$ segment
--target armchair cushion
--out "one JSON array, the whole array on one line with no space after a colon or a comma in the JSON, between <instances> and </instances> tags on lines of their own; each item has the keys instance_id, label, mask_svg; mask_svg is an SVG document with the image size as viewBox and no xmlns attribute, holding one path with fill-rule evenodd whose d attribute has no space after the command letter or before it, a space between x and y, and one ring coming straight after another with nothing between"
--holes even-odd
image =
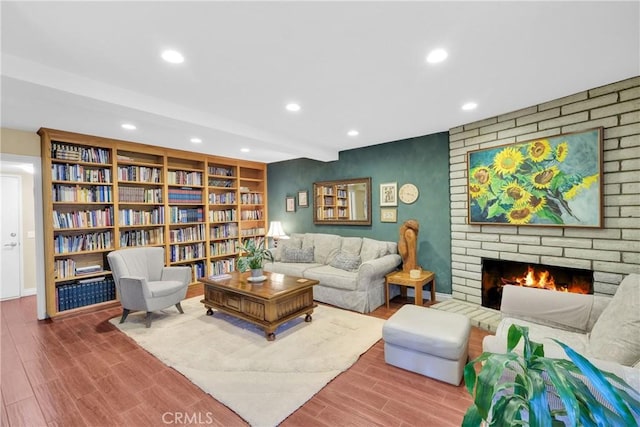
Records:
<instances>
[{"instance_id":1,"label":"armchair cushion","mask_svg":"<svg viewBox=\"0 0 640 427\"><path fill-rule=\"evenodd\" d=\"M630 274L620 284L615 294L596 322L591 332L589 344L589 354L602 359L612 360L627 366L632 366L640 362L640 314L638 310L640 306L640 275Z\"/></svg>"},{"instance_id":2,"label":"armchair cushion","mask_svg":"<svg viewBox=\"0 0 640 427\"><path fill-rule=\"evenodd\" d=\"M153 281L147 283L152 297L161 297L165 296L170 295L180 290L184 287L184 283L179 281Z\"/></svg>"}]
</instances>

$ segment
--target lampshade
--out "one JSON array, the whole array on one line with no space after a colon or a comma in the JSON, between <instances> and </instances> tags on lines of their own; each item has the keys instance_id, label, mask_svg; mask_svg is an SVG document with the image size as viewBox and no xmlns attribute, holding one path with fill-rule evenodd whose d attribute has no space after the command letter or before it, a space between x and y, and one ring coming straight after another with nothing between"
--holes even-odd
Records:
<instances>
[{"instance_id":1,"label":"lampshade","mask_svg":"<svg viewBox=\"0 0 640 427\"><path fill-rule=\"evenodd\" d=\"M276 239L281 238L281 239L289 237L285 234L285 233L282 227L282 225L280 221L271 221L270 224L267 234L268 237L272 237Z\"/></svg>"}]
</instances>

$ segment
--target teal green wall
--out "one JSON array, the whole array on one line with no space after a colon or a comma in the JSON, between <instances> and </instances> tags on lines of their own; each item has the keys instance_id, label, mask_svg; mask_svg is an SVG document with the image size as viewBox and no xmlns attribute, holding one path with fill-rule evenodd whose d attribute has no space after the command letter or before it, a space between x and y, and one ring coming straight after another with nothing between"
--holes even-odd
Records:
<instances>
[{"instance_id":1,"label":"teal green wall","mask_svg":"<svg viewBox=\"0 0 640 427\"><path fill-rule=\"evenodd\" d=\"M285 233L304 232L330 233L345 236L358 236L398 242L400 227L405 220L416 219L420 225L418 240L418 262L425 269L436 272L437 292L451 294L451 240L449 181L449 138L446 132L340 152L338 161L322 162L306 159L299 159L268 164L268 220L281 220ZM372 226L313 225L313 182L362 177L372 177ZM399 189L401 185L409 182L415 184L420 191L419 199L411 205L398 202L398 223L380 223L380 209L379 184L396 181ZM308 190L310 208L297 207L297 194L298 190ZM288 195L296 197L296 212L285 212L285 199Z\"/></svg>"}]
</instances>

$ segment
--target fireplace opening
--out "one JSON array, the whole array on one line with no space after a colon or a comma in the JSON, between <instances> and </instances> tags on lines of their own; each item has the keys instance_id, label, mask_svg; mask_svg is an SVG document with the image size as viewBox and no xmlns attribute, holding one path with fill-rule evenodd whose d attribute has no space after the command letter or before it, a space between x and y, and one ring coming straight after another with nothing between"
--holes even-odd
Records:
<instances>
[{"instance_id":1,"label":"fireplace opening","mask_svg":"<svg viewBox=\"0 0 640 427\"><path fill-rule=\"evenodd\" d=\"M569 292L585 294L593 294L593 272L589 270L510 261L491 259L482 259L482 306L499 310L502 297L502 290L504 286L529 286L542 288L551 291Z\"/></svg>"}]
</instances>

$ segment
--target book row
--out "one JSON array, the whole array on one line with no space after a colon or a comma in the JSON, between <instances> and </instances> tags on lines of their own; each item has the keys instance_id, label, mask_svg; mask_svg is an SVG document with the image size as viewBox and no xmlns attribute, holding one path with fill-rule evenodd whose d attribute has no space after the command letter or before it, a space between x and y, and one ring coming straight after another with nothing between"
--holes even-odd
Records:
<instances>
[{"instance_id":1,"label":"book row","mask_svg":"<svg viewBox=\"0 0 640 427\"><path fill-rule=\"evenodd\" d=\"M210 238L213 239L230 238L238 236L238 227L237 223L230 223L228 224L218 225L210 227Z\"/></svg>"},{"instance_id":2,"label":"book row","mask_svg":"<svg viewBox=\"0 0 640 427\"><path fill-rule=\"evenodd\" d=\"M51 143L52 158L57 159L95 163L101 163L106 164L110 163L110 152L108 149L104 149L92 147L86 147L56 142Z\"/></svg>"},{"instance_id":3,"label":"book row","mask_svg":"<svg viewBox=\"0 0 640 427\"><path fill-rule=\"evenodd\" d=\"M167 175L168 183L174 185L195 185L202 186L202 172L174 171L168 171Z\"/></svg>"},{"instance_id":4,"label":"book row","mask_svg":"<svg viewBox=\"0 0 640 427\"><path fill-rule=\"evenodd\" d=\"M60 285L56 287L57 300L58 304L58 311L63 311L112 300L116 300L116 291L115 284L112 277L102 277L79 280L74 283Z\"/></svg>"},{"instance_id":5,"label":"book row","mask_svg":"<svg viewBox=\"0 0 640 427\"><path fill-rule=\"evenodd\" d=\"M241 213L241 220L259 220L263 218L263 210L261 209L256 209L252 210L242 210Z\"/></svg>"},{"instance_id":6,"label":"book row","mask_svg":"<svg viewBox=\"0 0 640 427\"><path fill-rule=\"evenodd\" d=\"M111 186L89 186L91 187L77 185L71 186L60 184L54 184L52 197L54 202L86 202L84 203L99 202L110 203L113 201L112 194L112 190Z\"/></svg>"},{"instance_id":7,"label":"book row","mask_svg":"<svg viewBox=\"0 0 640 427\"><path fill-rule=\"evenodd\" d=\"M228 240L224 241L215 242L210 244L210 256L231 255L235 254L237 252L237 248L239 241L237 240Z\"/></svg>"},{"instance_id":8,"label":"book row","mask_svg":"<svg viewBox=\"0 0 640 427\"><path fill-rule=\"evenodd\" d=\"M192 189L182 188L178 189L174 188L169 188L168 195L169 203L202 203L202 190L196 189Z\"/></svg>"},{"instance_id":9,"label":"book row","mask_svg":"<svg viewBox=\"0 0 640 427\"><path fill-rule=\"evenodd\" d=\"M141 203L154 203L158 204L163 203L162 198L163 189L159 188L127 187L120 186L118 189L118 202Z\"/></svg>"},{"instance_id":10,"label":"book row","mask_svg":"<svg viewBox=\"0 0 640 427\"><path fill-rule=\"evenodd\" d=\"M263 198L262 193L242 193L241 196L241 203L244 204L262 204L263 202Z\"/></svg>"},{"instance_id":11,"label":"book row","mask_svg":"<svg viewBox=\"0 0 640 427\"><path fill-rule=\"evenodd\" d=\"M241 232L242 237L252 236L259 235L264 235L265 233L265 228L261 227L256 227L252 228L246 228L248 229L243 228Z\"/></svg>"},{"instance_id":12,"label":"book row","mask_svg":"<svg viewBox=\"0 0 640 427\"><path fill-rule=\"evenodd\" d=\"M227 176L231 177L234 176L234 169L230 168L215 166L209 166L208 169L208 174L210 175Z\"/></svg>"},{"instance_id":13,"label":"book row","mask_svg":"<svg viewBox=\"0 0 640 427\"><path fill-rule=\"evenodd\" d=\"M203 208L179 208L174 206L169 208L170 222L174 224L181 223L198 222L202 222L204 218Z\"/></svg>"},{"instance_id":14,"label":"book row","mask_svg":"<svg viewBox=\"0 0 640 427\"><path fill-rule=\"evenodd\" d=\"M66 212L59 212L56 210L53 211L53 228L56 229L75 228L98 227L106 227L113 226L114 221L113 216L113 207L108 207L103 209Z\"/></svg>"},{"instance_id":15,"label":"book row","mask_svg":"<svg viewBox=\"0 0 640 427\"><path fill-rule=\"evenodd\" d=\"M235 186L235 181L233 180L217 179L213 178L209 178L208 181L208 185L212 187L234 188Z\"/></svg>"},{"instance_id":16,"label":"book row","mask_svg":"<svg viewBox=\"0 0 640 427\"><path fill-rule=\"evenodd\" d=\"M236 221L236 209L227 209L225 210L215 210L209 211L209 222L223 222Z\"/></svg>"},{"instance_id":17,"label":"book row","mask_svg":"<svg viewBox=\"0 0 640 427\"><path fill-rule=\"evenodd\" d=\"M203 261L199 261L197 262L196 262L191 265L192 271L192 281L195 282L199 280L199 278L207 276L206 275L205 266L205 262Z\"/></svg>"},{"instance_id":18,"label":"book row","mask_svg":"<svg viewBox=\"0 0 640 427\"><path fill-rule=\"evenodd\" d=\"M124 226L165 224L164 206L160 206L150 210L145 210L123 209L119 210L119 225Z\"/></svg>"},{"instance_id":19,"label":"book row","mask_svg":"<svg viewBox=\"0 0 640 427\"><path fill-rule=\"evenodd\" d=\"M122 181L130 181L150 183L161 183L162 173L160 169L156 168L140 166L135 166L118 166L118 179Z\"/></svg>"},{"instance_id":20,"label":"book row","mask_svg":"<svg viewBox=\"0 0 640 427\"><path fill-rule=\"evenodd\" d=\"M54 253L59 254L70 253L84 251L104 250L113 249L113 233L110 231L104 231L100 232L90 233L69 236L63 235L58 235L54 237Z\"/></svg>"},{"instance_id":21,"label":"book row","mask_svg":"<svg viewBox=\"0 0 640 427\"><path fill-rule=\"evenodd\" d=\"M120 236L120 247L129 247L144 246L164 244L164 229L162 227L146 230L135 230L121 231Z\"/></svg>"},{"instance_id":22,"label":"book row","mask_svg":"<svg viewBox=\"0 0 640 427\"><path fill-rule=\"evenodd\" d=\"M214 193L210 193L208 198L210 204L236 204L236 192L228 192L226 193L222 193L218 194Z\"/></svg>"},{"instance_id":23,"label":"book row","mask_svg":"<svg viewBox=\"0 0 640 427\"><path fill-rule=\"evenodd\" d=\"M216 275L230 273L235 271L235 258L229 258L227 259L222 259L210 262L209 265L209 270L211 275Z\"/></svg>"},{"instance_id":24,"label":"book row","mask_svg":"<svg viewBox=\"0 0 640 427\"><path fill-rule=\"evenodd\" d=\"M185 245L175 245L170 247L170 261L173 262L188 261L194 259L203 258L206 256L205 251L205 247L204 243L195 243L197 244Z\"/></svg>"},{"instance_id":25,"label":"book row","mask_svg":"<svg viewBox=\"0 0 640 427\"><path fill-rule=\"evenodd\" d=\"M96 183L112 183L111 170L106 168L101 168L97 169L93 168L89 168L83 165L71 164L52 164L51 169L51 176L53 181L89 182Z\"/></svg>"},{"instance_id":26,"label":"book row","mask_svg":"<svg viewBox=\"0 0 640 427\"><path fill-rule=\"evenodd\" d=\"M199 240L206 240L205 227L204 223L199 225L186 228L172 229L169 231L170 241L172 243L185 242Z\"/></svg>"}]
</instances>

